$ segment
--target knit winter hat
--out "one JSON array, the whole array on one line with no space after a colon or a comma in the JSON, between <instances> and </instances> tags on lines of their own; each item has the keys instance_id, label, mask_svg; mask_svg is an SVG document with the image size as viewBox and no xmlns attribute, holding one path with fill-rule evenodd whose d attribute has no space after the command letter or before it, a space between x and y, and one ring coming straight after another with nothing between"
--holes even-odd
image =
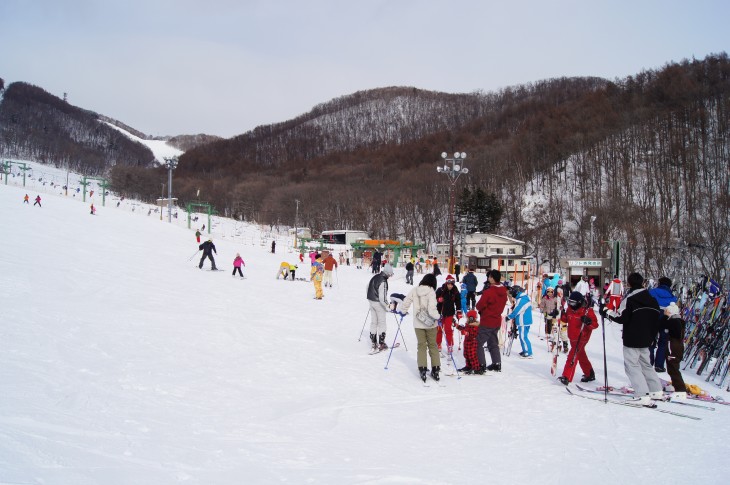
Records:
<instances>
[{"instance_id":1,"label":"knit winter hat","mask_svg":"<svg viewBox=\"0 0 730 485\"><path fill-rule=\"evenodd\" d=\"M449 274L446 278L446 283L450 283L449 282L453 284L455 281L455 277Z\"/></svg>"},{"instance_id":2,"label":"knit winter hat","mask_svg":"<svg viewBox=\"0 0 730 485\"><path fill-rule=\"evenodd\" d=\"M394 273L392 266L388 263L387 263L383 266L382 271L382 273L387 277L389 277L393 275Z\"/></svg>"},{"instance_id":3,"label":"knit winter hat","mask_svg":"<svg viewBox=\"0 0 730 485\"><path fill-rule=\"evenodd\" d=\"M678 315L680 313L680 309L679 308L675 302L673 302L665 308L665 314L668 316Z\"/></svg>"}]
</instances>

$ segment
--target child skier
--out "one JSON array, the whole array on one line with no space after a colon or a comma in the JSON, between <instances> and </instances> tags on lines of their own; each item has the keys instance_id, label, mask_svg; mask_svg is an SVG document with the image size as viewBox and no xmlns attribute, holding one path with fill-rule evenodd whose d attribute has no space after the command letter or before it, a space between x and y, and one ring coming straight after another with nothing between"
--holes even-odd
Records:
<instances>
[{"instance_id":1,"label":"child skier","mask_svg":"<svg viewBox=\"0 0 730 485\"><path fill-rule=\"evenodd\" d=\"M473 374L475 370L480 368L477 352L477 335L479 328L478 314L476 310L472 309L467 312L466 317L466 321L464 324L458 323L460 331L465 334L463 355L465 359L465 367L458 370L468 375Z\"/></svg>"},{"instance_id":2,"label":"child skier","mask_svg":"<svg viewBox=\"0 0 730 485\"><path fill-rule=\"evenodd\" d=\"M237 271L242 279L243 278L242 269L241 271L241 266L245 267L245 263L239 253L237 253L233 263L234 268L233 269L232 276L236 276L235 275Z\"/></svg>"},{"instance_id":3,"label":"child skier","mask_svg":"<svg viewBox=\"0 0 730 485\"><path fill-rule=\"evenodd\" d=\"M578 362L584 374L580 382L589 382L595 380L595 374L592 365L584 349L590 338L591 332L599 326L593 309L588 307L584 296L578 292L572 292L567 300L568 308L566 312L562 314L561 321L568 323L568 336L570 340L571 346L562 375L557 379L563 384L567 386L573 379Z\"/></svg>"},{"instance_id":4,"label":"child skier","mask_svg":"<svg viewBox=\"0 0 730 485\"><path fill-rule=\"evenodd\" d=\"M520 342L522 350L519 355L523 358L529 359L533 356L531 344L529 340L528 335L532 321L532 305L529 297L524 289L517 285L510 287L510 294L515 300L515 305L514 309L507 317L508 320L514 320L517 327Z\"/></svg>"}]
</instances>

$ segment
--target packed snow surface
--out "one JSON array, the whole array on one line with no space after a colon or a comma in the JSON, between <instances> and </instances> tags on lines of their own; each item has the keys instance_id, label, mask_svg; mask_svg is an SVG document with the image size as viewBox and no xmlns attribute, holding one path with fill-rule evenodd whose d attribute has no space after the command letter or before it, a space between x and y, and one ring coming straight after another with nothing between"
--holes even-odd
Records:
<instances>
[{"instance_id":1,"label":"packed snow surface","mask_svg":"<svg viewBox=\"0 0 730 485\"><path fill-rule=\"evenodd\" d=\"M392 351L369 356L366 286L371 275L352 266L340 266L323 300L315 300L311 282L274 279L280 262L297 260L281 235L276 254L270 254L270 237L255 226L214 218L212 235L219 272L198 269L194 230L208 221L201 217L189 230L182 214L170 224L144 206L109 195L104 207L96 194L97 216L90 215L89 202L36 182L20 188L17 176L10 185L0 185L3 250L0 255L0 484L232 484L313 483L331 484L476 483L523 484L726 483L730 406L715 405L716 412L664 403L662 408L702 417L702 421L571 397L550 374L550 357L537 323L531 329L535 358L521 361L517 341L510 357L503 357L503 372L495 375L448 377L425 388L417 376L415 337L410 314L402 322L404 344ZM608 381L616 387L629 384L623 370L620 327L606 325ZM603 364L601 331L594 331L587 351L602 382ZM686 380L730 400L729 396L688 370ZM390 292L408 293L402 267L390 281ZM234 254L243 255L245 280L231 277ZM396 337L397 317L389 314L388 344ZM309 265L305 258L296 276L308 277ZM31 205L39 192L43 208ZM462 352L456 352L456 365L463 366ZM444 375L454 370L443 359ZM30 194L30 204L22 204L24 193Z\"/></svg>"}]
</instances>

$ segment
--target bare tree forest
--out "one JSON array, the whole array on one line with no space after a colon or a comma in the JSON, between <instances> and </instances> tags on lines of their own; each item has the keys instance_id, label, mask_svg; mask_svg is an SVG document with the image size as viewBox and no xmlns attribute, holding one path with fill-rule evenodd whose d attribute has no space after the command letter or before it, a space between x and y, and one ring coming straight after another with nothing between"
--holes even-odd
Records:
<instances>
[{"instance_id":1,"label":"bare tree forest","mask_svg":"<svg viewBox=\"0 0 730 485\"><path fill-rule=\"evenodd\" d=\"M436 171L441 152L466 151L469 175L458 180L456 194L466 188L496 195L503 209L499 232L526 241L535 258L555 263L565 255L589 256L592 241L594 256L608 256L610 240L622 241L624 266L653 275L681 275L695 270L718 276L726 275L730 250L730 175L728 147L730 119L730 62L724 53L647 70L624 79L558 78L507 88L491 93L445 94L404 87L376 89L334 99L293 120L266 126L227 140L195 137L175 172L175 191L182 204L199 198L213 204L220 214L260 223L293 226L299 200L298 224L319 231L337 228L363 229L376 237L412 240L433 244L447 239L449 224L449 180ZM111 171L113 190L149 201L156 197L165 172L149 166L147 155L106 131L91 127L57 97L31 110L15 90L32 89L16 83L7 88L0 110L0 152L58 163L82 164L85 171ZM591 234L591 216L596 217Z\"/></svg>"},{"instance_id":2,"label":"bare tree forest","mask_svg":"<svg viewBox=\"0 0 730 485\"><path fill-rule=\"evenodd\" d=\"M111 167L118 164L130 166L145 167L153 166L154 158L152 152L145 146L132 140L120 132L104 124L96 114L71 105L38 87L26 83L14 82L5 89L0 107L0 157L34 160L89 175L101 175L107 173Z\"/></svg>"}]
</instances>

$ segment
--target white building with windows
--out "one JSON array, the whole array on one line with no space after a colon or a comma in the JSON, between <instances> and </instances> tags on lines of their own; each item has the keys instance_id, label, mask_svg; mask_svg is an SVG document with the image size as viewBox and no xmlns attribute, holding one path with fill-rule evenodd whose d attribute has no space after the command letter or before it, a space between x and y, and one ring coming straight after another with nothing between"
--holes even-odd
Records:
<instances>
[{"instance_id":1,"label":"white building with windows","mask_svg":"<svg viewBox=\"0 0 730 485\"><path fill-rule=\"evenodd\" d=\"M535 271L530 266L532 262L532 258L525 255L525 242L504 236L484 233L465 234L464 242L455 242L454 253L456 261L461 263L463 272L469 267L473 267L478 272L485 272L490 269L498 269L508 279L515 281L525 280L528 276L530 270ZM447 261L449 254L449 243L436 244L436 257L441 261Z\"/></svg>"}]
</instances>

